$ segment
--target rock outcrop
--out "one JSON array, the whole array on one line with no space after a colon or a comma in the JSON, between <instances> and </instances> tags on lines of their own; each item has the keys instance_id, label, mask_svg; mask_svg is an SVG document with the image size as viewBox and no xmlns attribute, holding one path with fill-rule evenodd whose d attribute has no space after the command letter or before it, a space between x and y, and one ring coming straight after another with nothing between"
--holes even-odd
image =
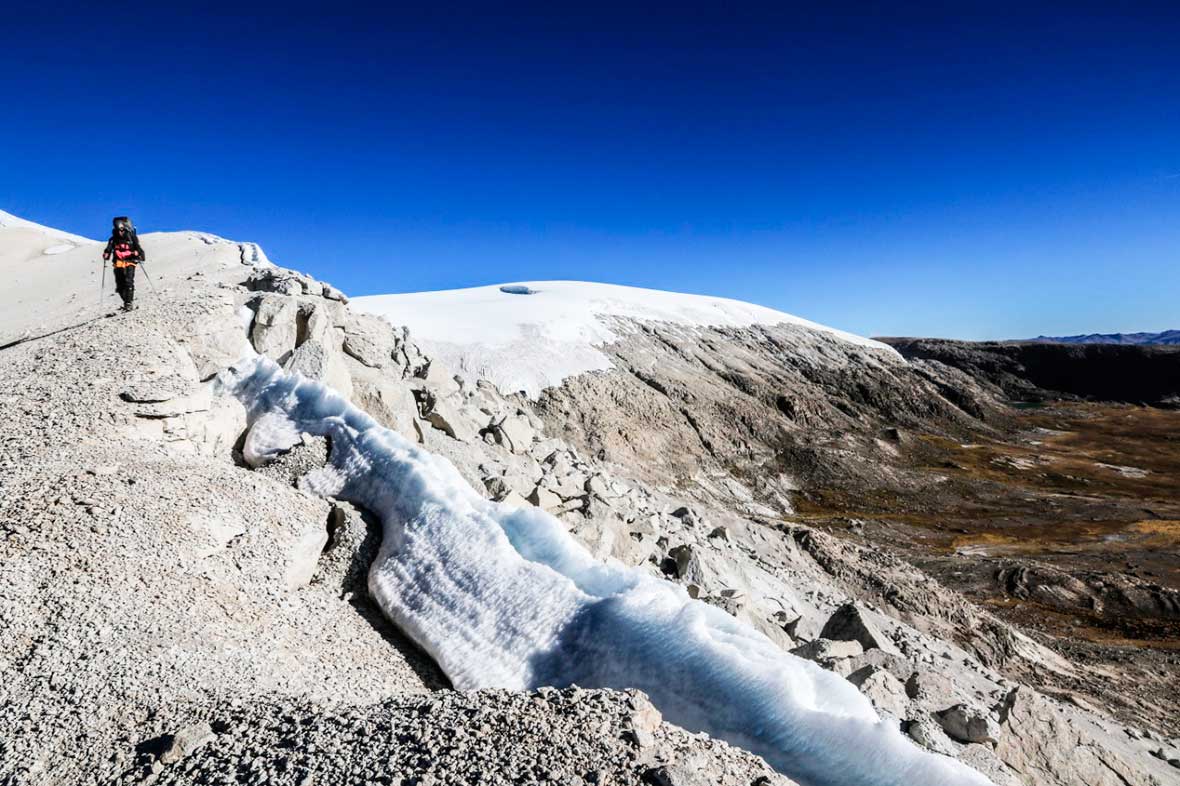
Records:
<instances>
[{"instance_id":1,"label":"rock outcrop","mask_svg":"<svg viewBox=\"0 0 1180 786\"><path fill-rule=\"evenodd\" d=\"M958 369L982 385L998 389L1006 397L1021 401L1040 401L1067 396L1134 403L1167 404L1180 400L1180 347L1160 345L1076 344L1036 342L972 342L924 338L883 338L907 358L922 361L930 365Z\"/></svg>"}]
</instances>

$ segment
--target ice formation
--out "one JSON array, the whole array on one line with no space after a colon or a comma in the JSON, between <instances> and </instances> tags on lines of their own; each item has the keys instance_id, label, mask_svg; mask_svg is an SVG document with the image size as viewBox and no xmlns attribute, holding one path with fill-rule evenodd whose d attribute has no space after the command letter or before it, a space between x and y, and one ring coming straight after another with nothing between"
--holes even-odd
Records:
<instances>
[{"instance_id":1,"label":"ice formation","mask_svg":"<svg viewBox=\"0 0 1180 786\"><path fill-rule=\"evenodd\" d=\"M570 686L643 689L668 720L691 730L703 731L762 755L772 766L807 786L941 786L987 784L986 778L954 760L919 750L892 724L880 720L869 703L847 680L778 649L769 639L720 610L689 598L683 588L632 568L596 560L568 534L558 520L540 509L508 507L477 495L450 463L382 426L323 385L287 374L267 358L253 357L222 373L218 384L246 404L252 426L246 442L255 460L288 446L300 431L330 438L330 464L305 479L312 491L351 501L379 515L384 527L382 546L369 574L370 591L386 615L433 657L458 689Z\"/></svg>"}]
</instances>

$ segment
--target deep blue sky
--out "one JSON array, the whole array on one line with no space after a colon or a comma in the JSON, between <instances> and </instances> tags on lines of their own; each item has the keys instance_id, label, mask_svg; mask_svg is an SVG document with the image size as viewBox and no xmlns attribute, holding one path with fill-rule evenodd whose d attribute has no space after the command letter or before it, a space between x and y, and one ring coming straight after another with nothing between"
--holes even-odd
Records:
<instances>
[{"instance_id":1,"label":"deep blue sky","mask_svg":"<svg viewBox=\"0 0 1180 786\"><path fill-rule=\"evenodd\" d=\"M582 11L555 11L562 3L501 8L444 4L234 6L120 3L5 5L0 60L0 209L93 237L105 234L111 214L130 213L142 231L193 228L260 242L277 263L308 270L354 294L409 291L545 278L587 279L723 295L752 300L865 334L1009 337L1096 331L1180 329L1180 8L1168 4L839 3L585 4Z\"/></svg>"}]
</instances>

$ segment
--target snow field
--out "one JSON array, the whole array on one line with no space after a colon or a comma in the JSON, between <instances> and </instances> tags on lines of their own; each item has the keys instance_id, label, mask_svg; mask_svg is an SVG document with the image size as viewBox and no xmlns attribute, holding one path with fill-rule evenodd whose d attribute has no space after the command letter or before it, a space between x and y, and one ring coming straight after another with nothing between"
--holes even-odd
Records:
<instances>
[{"instance_id":1,"label":"snow field","mask_svg":"<svg viewBox=\"0 0 1180 786\"><path fill-rule=\"evenodd\" d=\"M537 508L515 508L494 503L478 495L449 463L377 423L324 385L287 374L271 361L255 355L220 375L218 389L236 395L248 409L251 427L245 444L252 464L290 446L302 431L331 439L330 465L304 479L310 491L355 502L381 517L384 542L368 576L371 594L387 616L433 657L458 689L584 686L644 690L668 720L694 731L703 731L762 755L771 765L807 786L946 786L990 783L981 775L951 759L920 751L891 723L879 721L870 704L850 683L810 662L786 654L764 636L712 606L690 599L681 587L619 564L598 562L567 533L559 520Z\"/></svg>"},{"instance_id":2,"label":"snow field","mask_svg":"<svg viewBox=\"0 0 1180 786\"><path fill-rule=\"evenodd\" d=\"M548 281L497 285L445 291L359 297L351 299L352 307L381 316L395 325L407 325L417 344L471 382L485 377L506 392L524 391L535 399L545 387L560 385L564 379L581 373L612 368L610 361L600 348L621 338L627 328L619 325L620 318L676 324L687 328L790 324L814 330L856 345L873 348L897 356L889 346L779 311L736 300L590 282Z\"/></svg>"}]
</instances>

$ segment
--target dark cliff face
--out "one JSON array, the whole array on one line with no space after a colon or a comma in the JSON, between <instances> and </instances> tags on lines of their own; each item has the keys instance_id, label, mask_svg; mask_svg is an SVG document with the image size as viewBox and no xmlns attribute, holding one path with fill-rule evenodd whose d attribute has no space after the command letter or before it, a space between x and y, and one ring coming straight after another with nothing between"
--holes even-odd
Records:
<instances>
[{"instance_id":1,"label":"dark cliff face","mask_svg":"<svg viewBox=\"0 0 1180 786\"><path fill-rule=\"evenodd\" d=\"M1100 344L1065 344L1034 342L974 342L921 338L882 338L907 358L939 362L965 372L977 380L997 386L1010 398L1035 401L1065 397L1076 397L1096 400L1173 406L1180 401L1180 347Z\"/></svg>"}]
</instances>

